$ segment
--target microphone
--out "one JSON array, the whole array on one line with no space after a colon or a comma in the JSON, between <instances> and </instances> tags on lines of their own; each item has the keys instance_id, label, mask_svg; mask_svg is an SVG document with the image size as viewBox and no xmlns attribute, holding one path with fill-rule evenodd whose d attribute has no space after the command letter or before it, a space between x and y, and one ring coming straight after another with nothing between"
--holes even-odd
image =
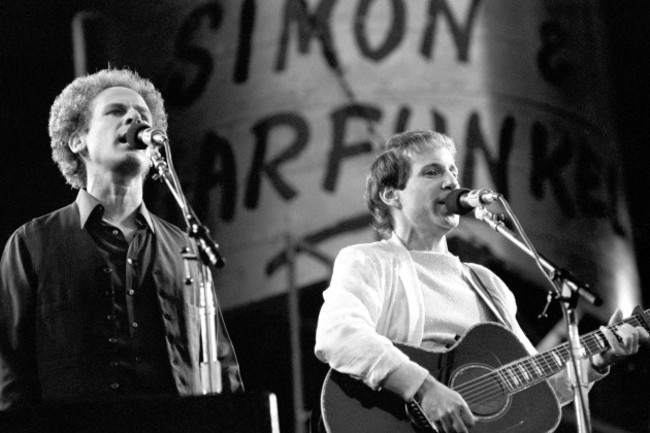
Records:
<instances>
[{"instance_id":1,"label":"microphone","mask_svg":"<svg viewBox=\"0 0 650 433\"><path fill-rule=\"evenodd\" d=\"M145 149L150 146L157 147L163 146L167 142L167 137L164 131L152 127L143 123L133 123L127 131L126 136L127 142L137 149Z\"/></svg>"},{"instance_id":2,"label":"microphone","mask_svg":"<svg viewBox=\"0 0 650 433\"><path fill-rule=\"evenodd\" d=\"M451 213L463 215L478 207L489 204L497 200L500 196L500 195L488 189L471 190L466 188L459 188L449 193L444 201L446 206Z\"/></svg>"}]
</instances>

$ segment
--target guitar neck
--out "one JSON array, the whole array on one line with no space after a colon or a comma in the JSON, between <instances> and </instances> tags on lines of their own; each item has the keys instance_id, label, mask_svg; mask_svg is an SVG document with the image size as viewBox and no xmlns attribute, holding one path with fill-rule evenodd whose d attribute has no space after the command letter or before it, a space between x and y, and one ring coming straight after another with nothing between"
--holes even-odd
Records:
<instances>
[{"instance_id":1,"label":"guitar neck","mask_svg":"<svg viewBox=\"0 0 650 433\"><path fill-rule=\"evenodd\" d=\"M504 365L495 371L500 381L510 393L516 393L549 377L562 370L571 359L571 350L567 342L548 351L538 354ZM588 357L608 350L610 346L600 329L581 336L580 341ZM615 331L623 322L636 327L643 327L650 330L650 326L642 310L640 313L632 316L617 324L608 326L608 329ZM645 315L650 314L650 309L645 311Z\"/></svg>"}]
</instances>

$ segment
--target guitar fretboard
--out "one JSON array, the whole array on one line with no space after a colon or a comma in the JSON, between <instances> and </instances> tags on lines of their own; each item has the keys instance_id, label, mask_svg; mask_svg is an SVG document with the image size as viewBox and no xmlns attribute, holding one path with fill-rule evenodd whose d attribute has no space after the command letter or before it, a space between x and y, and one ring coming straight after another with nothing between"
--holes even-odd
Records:
<instances>
[{"instance_id":1,"label":"guitar fretboard","mask_svg":"<svg viewBox=\"0 0 650 433\"><path fill-rule=\"evenodd\" d=\"M521 391L542 381L563 369L569 361L571 356L571 350L567 342L548 351L506 364L488 374L464 383L455 389L469 402L478 402L492 398L497 394L513 394ZM611 347L600 329L581 336L580 341L588 357L605 351ZM650 331L647 318L641 317L650 314L650 309L635 315L631 316L620 323L608 326L608 329L615 331L623 322L636 327L644 327Z\"/></svg>"}]
</instances>

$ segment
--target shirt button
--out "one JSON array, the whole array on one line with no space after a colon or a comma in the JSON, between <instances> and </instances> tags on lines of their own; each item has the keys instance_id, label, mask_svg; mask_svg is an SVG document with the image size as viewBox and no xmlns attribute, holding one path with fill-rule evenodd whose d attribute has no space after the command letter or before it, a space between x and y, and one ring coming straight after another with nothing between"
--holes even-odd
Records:
<instances>
[{"instance_id":1,"label":"shirt button","mask_svg":"<svg viewBox=\"0 0 650 433\"><path fill-rule=\"evenodd\" d=\"M136 293L135 292L133 289L129 289L127 293L128 293L128 295L132 296Z\"/></svg>"},{"instance_id":2,"label":"shirt button","mask_svg":"<svg viewBox=\"0 0 650 433\"><path fill-rule=\"evenodd\" d=\"M112 344L116 344L117 343L117 339L115 338L110 338L109 337L108 342Z\"/></svg>"},{"instance_id":3,"label":"shirt button","mask_svg":"<svg viewBox=\"0 0 650 433\"><path fill-rule=\"evenodd\" d=\"M135 260L131 258L128 258L127 261L128 264L133 265L135 262Z\"/></svg>"},{"instance_id":4,"label":"shirt button","mask_svg":"<svg viewBox=\"0 0 650 433\"><path fill-rule=\"evenodd\" d=\"M113 321L115 318L115 316L111 314L108 314L106 317L107 320L109 321Z\"/></svg>"},{"instance_id":5,"label":"shirt button","mask_svg":"<svg viewBox=\"0 0 650 433\"><path fill-rule=\"evenodd\" d=\"M119 231L116 229L115 228L112 232L114 236L115 234L115 236L119 235Z\"/></svg>"},{"instance_id":6,"label":"shirt button","mask_svg":"<svg viewBox=\"0 0 650 433\"><path fill-rule=\"evenodd\" d=\"M103 267L103 272L108 273L112 272L111 271L111 268L109 267L105 267L104 269Z\"/></svg>"},{"instance_id":7,"label":"shirt button","mask_svg":"<svg viewBox=\"0 0 650 433\"><path fill-rule=\"evenodd\" d=\"M140 325L136 322L133 322L132 325L133 328L136 328Z\"/></svg>"},{"instance_id":8,"label":"shirt button","mask_svg":"<svg viewBox=\"0 0 650 433\"><path fill-rule=\"evenodd\" d=\"M118 383L112 383L110 386L111 389L116 390L120 387L120 384Z\"/></svg>"},{"instance_id":9,"label":"shirt button","mask_svg":"<svg viewBox=\"0 0 650 433\"><path fill-rule=\"evenodd\" d=\"M118 362L114 361L113 361L109 363L109 367L111 368L115 368L119 366Z\"/></svg>"}]
</instances>

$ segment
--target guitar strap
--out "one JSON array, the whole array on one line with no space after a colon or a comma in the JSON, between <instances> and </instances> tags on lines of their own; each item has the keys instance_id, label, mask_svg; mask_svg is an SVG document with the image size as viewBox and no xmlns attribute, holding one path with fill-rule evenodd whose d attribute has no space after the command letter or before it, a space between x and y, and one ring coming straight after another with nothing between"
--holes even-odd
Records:
<instances>
[{"instance_id":1,"label":"guitar strap","mask_svg":"<svg viewBox=\"0 0 650 433\"><path fill-rule=\"evenodd\" d=\"M494 315L499 323L511 330L511 325L504 318L502 313L499 309L498 304L483 283L480 277L476 273L476 272L467 265L463 263L463 274L467 282L483 301Z\"/></svg>"}]
</instances>

